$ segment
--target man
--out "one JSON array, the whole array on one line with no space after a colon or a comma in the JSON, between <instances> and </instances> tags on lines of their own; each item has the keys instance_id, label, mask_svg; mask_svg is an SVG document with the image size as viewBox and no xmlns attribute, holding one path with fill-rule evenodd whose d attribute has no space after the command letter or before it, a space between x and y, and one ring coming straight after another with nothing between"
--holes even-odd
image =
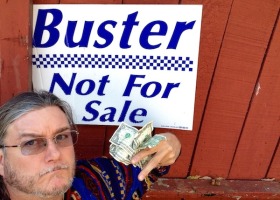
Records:
<instances>
[{"instance_id":1,"label":"man","mask_svg":"<svg viewBox=\"0 0 280 200\"><path fill-rule=\"evenodd\" d=\"M163 134L167 139L161 142L154 148L142 150L132 158L132 163L135 164L148 155L153 154L153 158L149 162L142 170L132 165L127 166L112 159L106 158L100 158L88 160L75 161L75 154L73 145L77 142L78 132L73 121L71 109L67 103L50 93L42 91L43 92L26 92L14 97L0 108L0 196L1 200L29 200L46 199L51 200L74 199L81 199L85 200L89 199L128 199L139 198L156 178L166 173L170 164L174 163L180 152L181 145L178 139L172 133L165 133Z\"/></svg>"}]
</instances>

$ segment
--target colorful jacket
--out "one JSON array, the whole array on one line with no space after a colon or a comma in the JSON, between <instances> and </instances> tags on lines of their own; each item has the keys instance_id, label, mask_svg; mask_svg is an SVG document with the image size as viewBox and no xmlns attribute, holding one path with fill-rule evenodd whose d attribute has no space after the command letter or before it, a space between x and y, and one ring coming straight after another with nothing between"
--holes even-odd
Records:
<instances>
[{"instance_id":1,"label":"colorful jacket","mask_svg":"<svg viewBox=\"0 0 280 200\"><path fill-rule=\"evenodd\" d=\"M112 159L103 157L90 160L81 160L77 162L76 173L72 186L65 195L65 200L122 200L141 199L142 195L148 190L153 182L159 177L167 173L170 167L161 167L153 170L147 178L143 181L139 181L137 177L141 169L132 165L127 166Z\"/></svg>"}]
</instances>

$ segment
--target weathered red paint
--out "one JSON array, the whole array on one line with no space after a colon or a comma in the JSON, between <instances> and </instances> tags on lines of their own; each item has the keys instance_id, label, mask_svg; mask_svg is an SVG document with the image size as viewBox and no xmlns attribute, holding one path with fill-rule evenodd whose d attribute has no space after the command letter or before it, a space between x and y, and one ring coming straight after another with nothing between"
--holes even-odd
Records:
<instances>
[{"instance_id":1,"label":"weathered red paint","mask_svg":"<svg viewBox=\"0 0 280 200\"><path fill-rule=\"evenodd\" d=\"M216 200L232 199L239 200L253 200L276 199L280 199L280 186L278 182L259 181L231 180L200 180L166 179L161 179L153 185L151 190L146 194L143 200L160 200L164 199L169 200L185 200L192 199L207 200L211 199Z\"/></svg>"}]
</instances>

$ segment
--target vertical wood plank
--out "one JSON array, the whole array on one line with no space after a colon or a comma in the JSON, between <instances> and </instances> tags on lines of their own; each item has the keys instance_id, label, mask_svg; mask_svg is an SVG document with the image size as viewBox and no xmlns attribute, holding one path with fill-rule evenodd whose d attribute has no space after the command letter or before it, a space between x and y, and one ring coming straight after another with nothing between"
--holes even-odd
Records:
<instances>
[{"instance_id":1,"label":"vertical wood plank","mask_svg":"<svg viewBox=\"0 0 280 200\"><path fill-rule=\"evenodd\" d=\"M229 19L213 80L206 108L193 163L191 171L193 175L204 175L216 177L218 176L227 177L230 169L231 164L237 144L251 99L262 63L265 51L268 44L278 10L275 1L249 0L234 0Z\"/></svg>"},{"instance_id":2,"label":"vertical wood plank","mask_svg":"<svg viewBox=\"0 0 280 200\"><path fill-rule=\"evenodd\" d=\"M174 165L172 165L170 172L167 177L185 177L189 175L189 168L191 164L193 152L196 144L197 137L201 123L208 92L218 56L229 13L231 8L232 0L203 0L199 1L193 0L184 0L180 3L185 4L203 4L203 13L201 29L201 34L199 55L198 66L197 83L195 99L194 122L192 131L186 131L162 129L156 129L155 132L157 133L164 132L168 131L174 133L180 139L182 146L181 152L180 156ZM159 113L161 115L165 113Z\"/></svg>"},{"instance_id":3,"label":"vertical wood plank","mask_svg":"<svg viewBox=\"0 0 280 200\"><path fill-rule=\"evenodd\" d=\"M5 102L17 93L31 89L30 56L31 42L30 38L31 32L30 17L31 19L31 10L30 1L26 0L17 0L13 1L0 1L0 25L1 29L0 34L0 104Z\"/></svg>"},{"instance_id":4,"label":"vertical wood plank","mask_svg":"<svg viewBox=\"0 0 280 200\"><path fill-rule=\"evenodd\" d=\"M277 148L273 157L273 159L271 163L271 165L266 176L268 178L274 178L278 180L280 180L280 136L279 138Z\"/></svg>"},{"instance_id":5,"label":"vertical wood plank","mask_svg":"<svg viewBox=\"0 0 280 200\"><path fill-rule=\"evenodd\" d=\"M230 173L229 178L234 179L258 179L265 178L268 169L273 158L274 153L277 148L278 139L280 135L280 22L279 18L275 29L272 33L273 36L268 50L260 77L257 84L255 93L253 95L253 100L248 115L236 153ZM273 14L270 20L273 21L273 17L277 17ZM277 8L277 3L274 7ZM278 11L279 9L279 3L278 5ZM280 176L274 178L280 178Z\"/></svg>"}]
</instances>

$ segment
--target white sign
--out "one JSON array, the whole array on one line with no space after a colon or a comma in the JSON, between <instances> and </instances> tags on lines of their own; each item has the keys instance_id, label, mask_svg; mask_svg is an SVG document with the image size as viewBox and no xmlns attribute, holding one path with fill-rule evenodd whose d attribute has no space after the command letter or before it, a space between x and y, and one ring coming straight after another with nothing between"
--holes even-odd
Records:
<instances>
[{"instance_id":1,"label":"white sign","mask_svg":"<svg viewBox=\"0 0 280 200\"><path fill-rule=\"evenodd\" d=\"M43 89L54 93L71 104L73 109L76 124L119 125L122 121L134 126L142 126L152 120L155 127L192 130L198 59L202 11L202 5L91 5L85 4L73 5L59 5L33 5L33 41L32 72L33 86L35 90Z\"/></svg>"}]
</instances>

